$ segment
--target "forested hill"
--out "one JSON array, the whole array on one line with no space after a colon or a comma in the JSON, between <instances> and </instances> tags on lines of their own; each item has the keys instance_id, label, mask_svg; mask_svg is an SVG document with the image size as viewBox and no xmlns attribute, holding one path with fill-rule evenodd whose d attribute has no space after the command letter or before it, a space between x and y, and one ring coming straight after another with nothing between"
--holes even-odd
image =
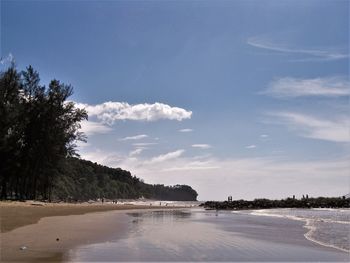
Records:
<instances>
[{"instance_id":1,"label":"forested hill","mask_svg":"<svg viewBox=\"0 0 350 263\"><path fill-rule=\"evenodd\" d=\"M86 137L80 130L82 121L88 118L87 112L83 109L78 108L73 101L67 100L73 93L73 88L57 80L52 80L47 87L40 83L39 73L30 66L24 71L18 71L13 63L7 70L0 72L0 199L18 199L63 200L80 201L101 198L137 198L141 197L165 200L196 200L197 194L191 187L184 185L177 185L172 187L146 184L136 177L131 176L130 172L119 169L110 168L77 158L76 141L86 141Z\"/></svg>"},{"instance_id":2,"label":"forested hill","mask_svg":"<svg viewBox=\"0 0 350 263\"><path fill-rule=\"evenodd\" d=\"M162 200L185 201L196 201L197 196L197 192L189 186L185 185L166 186L162 185L153 185L145 183L137 177L132 176L130 172L117 168L111 168L88 161L76 158L67 158L66 163L59 171L60 174L55 182L52 194L52 199L66 200L70 201L95 199L103 197L109 199L125 198L126 199L140 198L142 197L151 199Z\"/></svg>"}]
</instances>

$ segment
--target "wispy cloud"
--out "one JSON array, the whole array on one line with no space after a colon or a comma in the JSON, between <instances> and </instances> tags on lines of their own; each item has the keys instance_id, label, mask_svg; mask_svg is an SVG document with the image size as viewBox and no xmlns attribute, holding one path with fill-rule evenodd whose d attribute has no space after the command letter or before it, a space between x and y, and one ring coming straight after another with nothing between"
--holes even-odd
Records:
<instances>
[{"instance_id":1,"label":"wispy cloud","mask_svg":"<svg viewBox=\"0 0 350 263\"><path fill-rule=\"evenodd\" d=\"M4 65L5 64L10 63L14 61L14 57L13 57L12 53L9 53L7 56L3 57L0 58L0 64Z\"/></svg>"},{"instance_id":2,"label":"wispy cloud","mask_svg":"<svg viewBox=\"0 0 350 263\"><path fill-rule=\"evenodd\" d=\"M251 145L245 146L246 149L253 149L257 147L257 146L253 144Z\"/></svg>"},{"instance_id":3,"label":"wispy cloud","mask_svg":"<svg viewBox=\"0 0 350 263\"><path fill-rule=\"evenodd\" d=\"M194 148L207 149L212 148L212 146L208 144L192 144L191 146Z\"/></svg>"},{"instance_id":4,"label":"wispy cloud","mask_svg":"<svg viewBox=\"0 0 350 263\"><path fill-rule=\"evenodd\" d=\"M350 118L345 116L335 118L331 120L322 119L317 117L312 116L299 113L289 112L276 112L274 113L270 113L267 115L273 116L275 121L281 124L285 125L289 128L296 131L300 136L308 138L317 139L335 142L350 143Z\"/></svg>"},{"instance_id":5,"label":"wispy cloud","mask_svg":"<svg viewBox=\"0 0 350 263\"><path fill-rule=\"evenodd\" d=\"M307 55L308 57L298 61L324 61L337 60L342 59L349 58L349 54L340 51L334 50L309 49L296 48L292 48L285 45L277 44L270 40L259 37L252 37L247 40L247 44L254 47L267 50L278 52L294 54L298 54Z\"/></svg>"},{"instance_id":6,"label":"wispy cloud","mask_svg":"<svg viewBox=\"0 0 350 263\"><path fill-rule=\"evenodd\" d=\"M192 129L186 128L184 129L180 129L179 132L185 132L183 133L187 132L191 132L194 130Z\"/></svg>"},{"instance_id":7,"label":"wispy cloud","mask_svg":"<svg viewBox=\"0 0 350 263\"><path fill-rule=\"evenodd\" d=\"M314 96L331 97L350 96L350 82L344 77L330 77L324 78L302 79L287 77L283 78L277 79L271 82L266 90L261 93L265 94L270 95L274 97L281 98L289 98L305 96Z\"/></svg>"},{"instance_id":8,"label":"wispy cloud","mask_svg":"<svg viewBox=\"0 0 350 263\"><path fill-rule=\"evenodd\" d=\"M191 118L192 112L178 107L173 107L166 104L161 103L147 104L149 103L131 105L125 102L110 102L94 105L79 103L75 104L80 108L85 108L90 116L96 116L96 118L104 123L111 125L116 121L123 120L146 121L155 121L163 119L180 121Z\"/></svg>"},{"instance_id":9,"label":"wispy cloud","mask_svg":"<svg viewBox=\"0 0 350 263\"><path fill-rule=\"evenodd\" d=\"M129 156L135 156L139 155L143 152L144 148L138 148L134 150L129 153Z\"/></svg>"},{"instance_id":10,"label":"wispy cloud","mask_svg":"<svg viewBox=\"0 0 350 263\"><path fill-rule=\"evenodd\" d=\"M175 159L181 156L184 152L184 151L185 150L181 149L173 152L171 152L157 156L151 159L150 162L151 163L153 164L156 163L167 161Z\"/></svg>"},{"instance_id":11,"label":"wispy cloud","mask_svg":"<svg viewBox=\"0 0 350 263\"><path fill-rule=\"evenodd\" d=\"M86 135L103 134L110 132L112 129L110 127L98 122L90 121L82 121L81 124L81 131L85 133Z\"/></svg>"},{"instance_id":12,"label":"wispy cloud","mask_svg":"<svg viewBox=\"0 0 350 263\"><path fill-rule=\"evenodd\" d=\"M270 140L270 136L267 134L262 134L259 136L259 140L262 142L266 142Z\"/></svg>"},{"instance_id":13,"label":"wispy cloud","mask_svg":"<svg viewBox=\"0 0 350 263\"><path fill-rule=\"evenodd\" d=\"M142 134L140 135L130 136L119 139L119 141L123 141L134 140L138 140L143 139L148 137L148 135Z\"/></svg>"},{"instance_id":14,"label":"wispy cloud","mask_svg":"<svg viewBox=\"0 0 350 263\"><path fill-rule=\"evenodd\" d=\"M133 146L140 147L151 146L152 145L156 145L159 143L151 142L146 142L144 143L133 143Z\"/></svg>"}]
</instances>

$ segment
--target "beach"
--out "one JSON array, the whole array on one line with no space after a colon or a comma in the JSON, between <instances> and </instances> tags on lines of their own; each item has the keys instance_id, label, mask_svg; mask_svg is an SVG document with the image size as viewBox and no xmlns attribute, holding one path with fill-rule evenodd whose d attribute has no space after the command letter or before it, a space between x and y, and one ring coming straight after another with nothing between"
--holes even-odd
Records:
<instances>
[{"instance_id":1,"label":"beach","mask_svg":"<svg viewBox=\"0 0 350 263\"><path fill-rule=\"evenodd\" d=\"M122 211L129 210L156 209L156 206L135 205L129 204L104 204L98 203L90 204L86 203L82 204L71 204L63 203L59 204L35 202L0 202L1 226L0 249L0 256L1 262L12 262L16 261L35 262L41 261L42 262L54 261L61 262L65 253L76 246L86 244L102 241L109 238L110 234L121 236L127 229ZM166 206L161 209L168 209Z\"/></svg>"},{"instance_id":2,"label":"beach","mask_svg":"<svg viewBox=\"0 0 350 263\"><path fill-rule=\"evenodd\" d=\"M68 262L156 262L239 262L243 261L266 262L322 262L349 262L349 253L341 250L320 245L305 238L304 234L308 231L304 226L304 222L281 218L256 216L244 213L239 214L228 211L208 211L193 208L180 210L169 210L126 212L129 218L125 218L132 227L123 238L112 238L99 243L81 246L69 252L67 258Z\"/></svg>"},{"instance_id":3,"label":"beach","mask_svg":"<svg viewBox=\"0 0 350 263\"><path fill-rule=\"evenodd\" d=\"M133 204L124 205L106 204L53 204L35 205L23 203L1 204L1 262L120 262L125 261L134 262L149 261L158 262L193 261L197 262L220 261L299 261L347 262L349 258L349 252L312 241L306 237L310 231L302 220L293 220L289 218L272 216L260 216L259 213L248 211L209 211L196 207L189 208L181 207L149 206ZM290 213L290 210L273 210L274 214ZM296 210L299 214L305 210ZM321 236L324 240L324 231ZM314 214L313 211L306 212ZM315 213L320 216L319 212Z\"/></svg>"}]
</instances>

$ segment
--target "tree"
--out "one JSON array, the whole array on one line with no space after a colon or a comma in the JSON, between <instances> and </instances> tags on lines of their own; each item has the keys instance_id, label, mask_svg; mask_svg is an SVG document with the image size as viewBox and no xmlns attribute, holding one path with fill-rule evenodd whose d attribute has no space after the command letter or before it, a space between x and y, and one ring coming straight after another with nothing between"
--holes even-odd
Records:
<instances>
[{"instance_id":1,"label":"tree","mask_svg":"<svg viewBox=\"0 0 350 263\"><path fill-rule=\"evenodd\" d=\"M118 168L114 169L76 158L76 142L86 140L84 134L80 130L80 122L88 118L86 110L76 107L74 102L68 100L73 92L73 88L57 80L52 80L47 88L40 84L39 73L30 66L20 74L13 65L0 74L0 199L41 199L50 200L53 194L55 198L73 200L86 200L104 197L112 199L121 198L137 198L142 197L167 200L196 200L197 194L191 187L184 185L179 185L171 187L162 185L148 185L128 171Z\"/></svg>"},{"instance_id":2,"label":"tree","mask_svg":"<svg viewBox=\"0 0 350 263\"><path fill-rule=\"evenodd\" d=\"M21 139L21 125L19 121L20 115L20 102L19 97L21 88L20 75L13 64L6 71L0 73L0 161L0 170L1 178L0 176L1 188L1 197L6 199L11 180L13 180L18 169L18 158L22 142Z\"/></svg>"},{"instance_id":3,"label":"tree","mask_svg":"<svg viewBox=\"0 0 350 263\"><path fill-rule=\"evenodd\" d=\"M74 103L66 100L73 94L73 88L56 80L52 80L48 88L40 85L39 74L30 66L24 71L19 74L13 64L7 71L0 73L0 117L1 121L0 136L0 158L5 160L0 168L1 174L1 198L13 197L22 199L27 198L35 199L39 194L41 198L49 199L55 178L59 173L57 171L59 166L67 157L76 155L76 140L85 140L83 133L79 132L81 121L88 118L85 110L76 108Z\"/></svg>"}]
</instances>

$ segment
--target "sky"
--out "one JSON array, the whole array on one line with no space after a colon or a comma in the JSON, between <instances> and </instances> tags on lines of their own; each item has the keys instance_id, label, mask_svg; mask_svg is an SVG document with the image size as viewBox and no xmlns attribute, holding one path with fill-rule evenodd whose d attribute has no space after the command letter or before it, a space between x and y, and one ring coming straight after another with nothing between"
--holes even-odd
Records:
<instances>
[{"instance_id":1,"label":"sky","mask_svg":"<svg viewBox=\"0 0 350 263\"><path fill-rule=\"evenodd\" d=\"M79 143L78 150L82 158L112 167L120 167L151 184L188 184L198 191L198 200L224 200L230 195L235 199L302 197L303 193L312 196L340 196L350 192L350 185L349 42L349 1L331 0L290 1L286 0L208 1L6 1L1 1L1 57L0 66L3 71L13 58L20 70L31 64L40 74L42 83L46 85L54 78L74 87L74 94L70 99L89 112L89 120L82 124L82 129L88 137L87 143Z\"/></svg>"}]
</instances>

